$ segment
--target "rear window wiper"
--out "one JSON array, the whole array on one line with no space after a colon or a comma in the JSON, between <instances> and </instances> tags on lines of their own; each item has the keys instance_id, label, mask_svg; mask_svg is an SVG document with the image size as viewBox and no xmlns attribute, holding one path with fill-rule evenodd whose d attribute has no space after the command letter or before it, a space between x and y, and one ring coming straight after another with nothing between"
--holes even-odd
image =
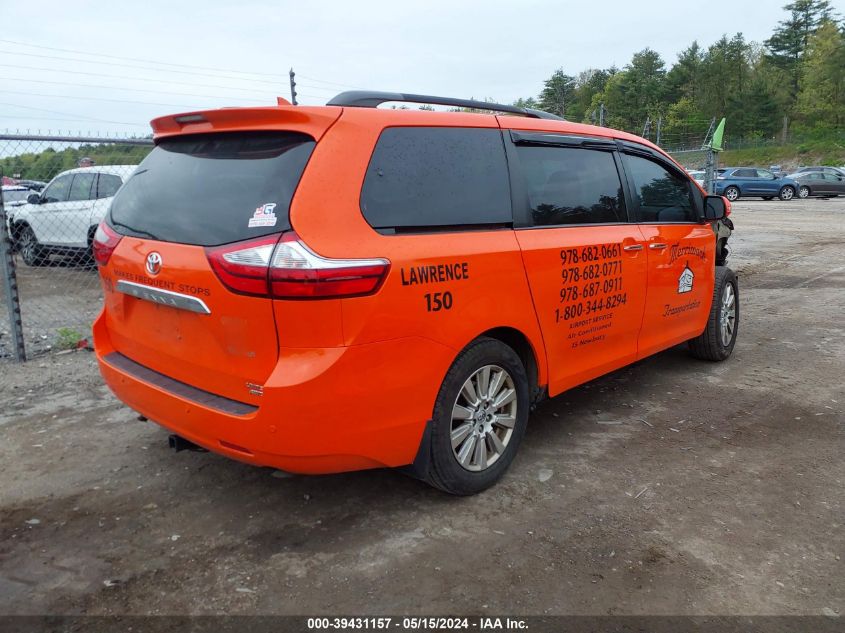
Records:
<instances>
[{"instance_id":1,"label":"rear window wiper","mask_svg":"<svg viewBox=\"0 0 845 633\"><path fill-rule=\"evenodd\" d=\"M134 234L133 237L146 237L153 240L162 241L158 237L151 233L147 231L140 230L118 221L115 221L112 216L110 219L111 223L116 227L121 227L129 231Z\"/></svg>"}]
</instances>

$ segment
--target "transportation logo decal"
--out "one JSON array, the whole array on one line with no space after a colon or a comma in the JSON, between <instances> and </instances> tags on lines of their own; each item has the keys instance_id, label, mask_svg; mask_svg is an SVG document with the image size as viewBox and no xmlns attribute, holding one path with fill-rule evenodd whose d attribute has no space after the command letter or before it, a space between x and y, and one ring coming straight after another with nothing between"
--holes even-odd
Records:
<instances>
[{"instance_id":1,"label":"transportation logo decal","mask_svg":"<svg viewBox=\"0 0 845 633\"><path fill-rule=\"evenodd\" d=\"M257 207L253 215L248 222L248 228L265 227L271 227L275 226L277 222L277 218L275 214L276 203L266 203L258 207Z\"/></svg>"},{"instance_id":2,"label":"transportation logo decal","mask_svg":"<svg viewBox=\"0 0 845 633\"><path fill-rule=\"evenodd\" d=\"M681 294L691 292L693 288L694 278L694 274L687 264L679 277L678 286L678 294Z\"/></svg>"},{"instance_id":3,"label":"transportation logo decal","mask_svg":"<svg viewBox=\"0 0 845 633\"><path fill-rule=\"evenodd\" d=\"M149 275L154 276L160 272L162 264L162 256L157 252L153 251L148 254L145 261L145 269Z\"/></svg>"}]
</instances>

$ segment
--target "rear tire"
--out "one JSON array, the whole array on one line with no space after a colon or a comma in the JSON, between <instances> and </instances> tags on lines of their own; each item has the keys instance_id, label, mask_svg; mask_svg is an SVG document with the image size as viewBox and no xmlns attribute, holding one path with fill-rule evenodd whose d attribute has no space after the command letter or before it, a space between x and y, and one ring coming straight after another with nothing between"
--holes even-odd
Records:
<instances>
[{"instance_id":1,"label":"rear tire","mask_svg":"<svg viewBox=\"0 0 845 633\"><path fill-rule=\"evenodd\" d=\"M788 201L792 199L795 195L795 191L793 187L789 185L785 185L787 186L782 187L778 195L779 199L783 201Z\"/></svg>"},{"instance_id":2,"label":"rear tire","mask_svg":"<svg viewBox=\"0 0 845 633\"><path fill-rule=\"evenodd\" d=\"M727 187L724 191L724 195L728 200L732 202L740 198L740 191L738 187L732 185Z\"/></svg>"},{"instance_id":3,"label":"rear tire","mask_svg":"<svg viewBox=\"0 0 845 633\"><path fill-rule=\"evenodd\" d=\"M49 252L43 246L39 244L36 235L30 226L25 226L20 232L18 238L18 249L24 262L29 266L37 267L46 265L49 261Z\"/></svg>"},{"instance_id":4,"label":"rear tire","mask_svg":"<svg viewBox=\"0 0 845 633\"><path fill-rule=\"evenodd\" d=\"M476 494L493 485L505 472L514 458L525 431L529 412L529 390L527 373L517 353L499 340L483 337L474 341L459 354L445 376L435 403L431 426L431 453L426 481L449 494L461 495Z\"/></svg>"},{"instance_id":5,"label":"rear tire","mask_svg":"<svg viewBox=\"0 0 845 633\"><path fill-rule=\"evenodd\" d=\"M689 349L692 355L699 359L713 361L724 361L731 355L737 338L740 315L738 285L735 273L729 268L717 265L714 289L710 312L705 330L699 336L688 341Z\"/></svg>"}]
</instances>

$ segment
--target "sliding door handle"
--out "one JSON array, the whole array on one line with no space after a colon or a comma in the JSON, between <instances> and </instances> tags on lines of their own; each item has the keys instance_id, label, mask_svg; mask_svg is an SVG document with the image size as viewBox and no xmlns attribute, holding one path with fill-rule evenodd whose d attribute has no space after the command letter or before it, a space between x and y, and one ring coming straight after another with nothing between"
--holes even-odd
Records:
<instances>
[{"instance_id":1,"label":"sliding door handle","mask_svg":"<svg viewBox=\"0 0 845 633\"><path fill-rule=\"evenodd\" d=\"M623 250L626 251L638 251L643 250L643 245L641 244L632 244L624 246L623 245Z\"/></svg>"}]
</instances>

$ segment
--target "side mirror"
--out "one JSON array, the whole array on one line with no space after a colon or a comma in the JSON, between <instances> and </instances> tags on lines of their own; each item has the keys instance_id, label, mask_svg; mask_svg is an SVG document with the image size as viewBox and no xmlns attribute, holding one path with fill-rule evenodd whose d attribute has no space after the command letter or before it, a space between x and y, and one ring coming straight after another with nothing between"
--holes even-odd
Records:
<instances>
[{"instance_id":1,"label":"side mirror","mask_svg":"<svg viewBox=\"0 0 845 633\"><path fill-rule=\"evenodd\" d=\"M709 222L723 219L728 213L730 203L723 196L711 195L705 196L704 205L704 215L703 220Z\"/></svg>"},{"instance_id":2,"label":"side mirror","mask_svg":"<svg viewBox=\"0 0 845 633\"><path fill-rule=\"evenodd\" d=\"M30 204L40 204L41 199L40 194L36 193L33 193L28 195L27 199L27 203Z\"/></svg>"}]
</instances>

